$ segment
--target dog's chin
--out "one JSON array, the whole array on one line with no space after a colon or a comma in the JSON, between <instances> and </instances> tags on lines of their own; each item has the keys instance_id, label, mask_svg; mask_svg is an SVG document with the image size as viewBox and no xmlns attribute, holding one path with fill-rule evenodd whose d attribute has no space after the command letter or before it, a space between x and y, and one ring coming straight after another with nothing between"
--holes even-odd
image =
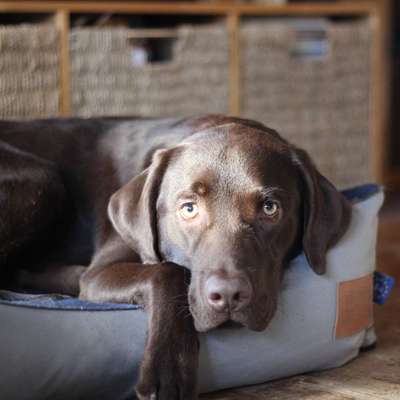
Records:
<instances>
[{"instance_id":1,"label":"dog's chin","mask_svg":"<svg viewBox=\"0 0 400 400\"><path fill-rule=\"evenodd\" d=\"M233 317L233 321L237 324L241 325L252 331L260 332L265 330L268 326L272 318L272 317L257 318L253 318L253 317L245 314L242 314L238 315L234 315Z\"/></svg>"},{"instance_id":2,"label":"dog's chin","mask_svg":"<svg viewBox=\"0 0 400 400\"><path fill-rule=\"evenodd\" d=\"M224 330L242 328L244 327L241 323L228 319L223 322L219 324L211 324L197 323L196 325L196 319L195 322L195 327L198 332L207 332L214 329L226 329Z\"/></svg>"},{"instance_id":3,"label":"dog's chin","mask_svg":"<svg viewBox=\"0 0 400 400\"><path fill-rule=\"evenodd\" d=\"M195 329L199 332L207 332L220 326L226 324L229 320L229 316L222 314L208 315L198 316L192 309L191 312L193 317Z\"/></svg>"}]
</instances>

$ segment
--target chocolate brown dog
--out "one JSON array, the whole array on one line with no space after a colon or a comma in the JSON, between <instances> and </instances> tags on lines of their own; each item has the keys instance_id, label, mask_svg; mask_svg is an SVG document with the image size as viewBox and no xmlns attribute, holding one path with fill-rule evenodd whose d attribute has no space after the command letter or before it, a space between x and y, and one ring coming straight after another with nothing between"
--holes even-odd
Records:
<instances>
[{"instance_id":1,"label":"chocolate brown dog","mask_svg":"<svg viewBox=\"0 0 400 400\"><path fill-rule=\"evenodd\" d=\"M306 153L289 144L274 131L254 121L215 115L184 119L66 119L18 122L0 121L0 274L2 286L30 288L78 295L83 299L98 302L131 302L144 304L149 314L149 327L145 353L136 390L139 399L196 399L196 374L198 347L196 331L206 331L232 321L258 331L266 329L276 309L281 280L290 259L303 249L314 272L324 274L326 250L337 242L348 226L351 209L341 195L315 168Z\"/></svg>"}]
</instances>

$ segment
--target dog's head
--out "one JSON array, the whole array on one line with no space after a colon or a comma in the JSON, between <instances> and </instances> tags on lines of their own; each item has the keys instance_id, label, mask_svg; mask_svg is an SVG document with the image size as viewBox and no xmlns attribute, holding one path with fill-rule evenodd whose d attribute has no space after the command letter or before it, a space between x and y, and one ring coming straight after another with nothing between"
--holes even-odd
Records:
<instances>
[{"instance_id":1,"label":"dog's head","mask_svg":"<svg viewBox=\"0 0 400 400\"><path fill-rule=\"evenodd\" d=\"M210 124L173 148L155 151L150 167L132 180L111 198L109 214L115 228L129 245L140 254L143 262L152 263L165 260L187 267L192 275L189 291L189 305L198 331L206 331L231 320L258 331L265 329L275 312L282 277L290 259L303 248L312 269L319 274L325 273L327 249L337 242L346 229L350 219L350 207L346 201L327 179L320 175L305 152L289 144L273 131L257 123L235 119L226 119L223 124Z\"/></svg>"}]
</instances>

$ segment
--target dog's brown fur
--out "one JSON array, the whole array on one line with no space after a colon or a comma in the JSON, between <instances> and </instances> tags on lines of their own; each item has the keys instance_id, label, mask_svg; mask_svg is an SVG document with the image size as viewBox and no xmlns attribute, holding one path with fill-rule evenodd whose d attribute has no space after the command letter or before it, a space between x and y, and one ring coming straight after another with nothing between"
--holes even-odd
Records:
<instances>
[{"instance_id":1,"label":"dog's brown fur","mask_svg":"<svg viewBox=\"0 0 400 400\"><path fill-rule=\"evenodd\" d=\"M139 399L150 399L155 392L159 399L194 399L196 395L196 374L198 347L196 331L207 331L231 319L254 330L264 330L275 313L281 280L290 259L303 248L312 268L319 274L324 273L326 252L342 235L350 221L350 206L327 180L318 173L306 153L289 144L274 131L256 122L216 115L184 119L78 119L13 122L0 122L0 270L2 286L11 285L74 294L91 301L132 302L144 304L149 313L149 331L137 389ZM219 276L228 286L231 279L240 279L247 282L250 299L244 308L217 311L210 306L205 290L209 276ZM198 217L190 222L179 217L179 203L187 199L194 202L200 210ZM263 205L268 200L280 207L273 219L263 212Z\"/></svg>"}]
</instances>

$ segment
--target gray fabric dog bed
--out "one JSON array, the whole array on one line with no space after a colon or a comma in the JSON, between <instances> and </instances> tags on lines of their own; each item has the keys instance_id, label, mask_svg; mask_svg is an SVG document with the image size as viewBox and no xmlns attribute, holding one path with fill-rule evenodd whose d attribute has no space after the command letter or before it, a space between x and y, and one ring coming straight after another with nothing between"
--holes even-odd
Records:
<instances>
[{"instance_id":1,"label":"gray fabric dog bed","mask_svg":"<svg viewBox=\"0 0 400 400\"><path fill-rule=\"evenodd\" d=\"M200 391L205 392L229 387L259 383L295 374L340 366L357 356L361 347L375 342L372 323L372 274L375 268L375 250L378 212L383 201L382 189L376 185L366 185L343 192L353 202L353 214L350 228L341 240L328 254L328 272L321 277L313 273L303 254L293 260L286 275L277 313L269 327L261 333L240 329L219 329L200 335L201 345L199 376ZM133 395L135 380L143 353L147 320L146 313L137 306L122 304L93 304L69 298L52 299L4 292L0 299L0 400L19 399L125 399Z\"/></svg>"}]
</instances>

